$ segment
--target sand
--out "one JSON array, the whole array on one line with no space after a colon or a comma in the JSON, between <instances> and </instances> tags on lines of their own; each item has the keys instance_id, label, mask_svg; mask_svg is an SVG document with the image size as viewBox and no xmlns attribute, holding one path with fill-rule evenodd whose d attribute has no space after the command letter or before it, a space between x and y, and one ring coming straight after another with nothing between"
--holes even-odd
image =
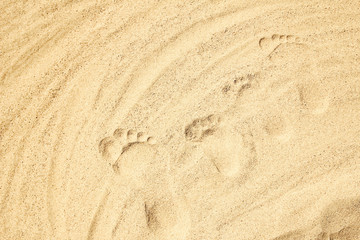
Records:
<instances>
[{"instance_id":1,"label":"sand","mask_svg":"<svg viewBox=\"0 0 360 240\"><path fill-rule=\"evenodd\" d=\"M192 1L66 0L18 1L2 0L0 6L0 240L30 239L145 240L312 240L360 240L360 1L236 1Z\"/></svg>"}]
</instances>

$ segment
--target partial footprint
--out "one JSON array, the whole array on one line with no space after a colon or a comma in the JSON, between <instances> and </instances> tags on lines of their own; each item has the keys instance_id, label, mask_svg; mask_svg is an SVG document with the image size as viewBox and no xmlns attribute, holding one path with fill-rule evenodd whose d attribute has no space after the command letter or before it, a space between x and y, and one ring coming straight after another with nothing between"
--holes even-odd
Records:
<instances>
[{"instance_id":1,"label":"partial footprint","mask_svg":"<svg viewBox=\"0 0 360 240\"><path fill-rule=\"evenodd\" d=\"M225 84L222 89L223 94L230 94L228 93L234 94L237 96L241 96L244 91L248 89L254 85L259 74L260 73L250 73L244 76L237 77L231 82Z\"/></svg>"},{"instance_id":2,"label":"partial footprint","mask_svg":"<svg viewBox=\"0 0 360 240\"><path fill-rule=\"evenodd\" d=\"M163 198L159 198L154 201L150 201L145 203L145 213L147 225L150 231L152 236L156 239L177 240L185 240L191 225L190 220L189 214L185 208L171 197L169 198L168 196Z\"/></svg>"},{"instance_id":3,"label":"partial footprint","mask_svg":"<svg viewBox=\"0 0 360 240\"><path fill-rule=\"evenodd\" d=\"M264 50L268 50L272 51L277 48L280 44L285 43L301 43L302 41L303 40L299 37L292 35L284 35L274 34L270 37L264 37L259 40L259 44L260 48Z\"/></svg>"},{"instance_id":4,"label":"partial footprint","mask_svg":"<svg viewBox=\"0 0 360 240\"><path fill-rule=\"evenodd\" d=\"M160 169L159 162L159 158L156 157L157 155L156 149L151 145L147 143L141 143L135 142L123 152L112 166L115 173L120 175L123 179L135 188L142 187L147 181L152 180L151 177L156 175L156 171Z\"/></svg>"},{"instance_id":5,"label":"partial footprint","mask_svg":"<svg viewBox=\"0 0 360 240\"><path fill-rule=\"evenodd\" d=\"M281 142L285 142L289 140L293 134L293 130L290 124L288 119L278 113L279 114L272 114L266 117L266 119L263 126L266 133L270 136L274 138L275 138Z\"/></svg>"},{"instance_id":6,"label":"partial footprint","mask_svg":"<svg viewBox=\"0 0 360 240\"><path fill-rule=\"evenodd\" d=\"M209 116L202 118L197 119L195 120L185 128L185 136L186 140L194 142L198 142L202 140L205 136L210 135L221 122L221 120L220 116L213 115L209 115Z\"/></svg>"},{"instance_id":7,"label":"partial footprint","mask_svg":"<svg viewBox=\"0 0 360 240\"><path fill-rule=\"evenodd\" d=\"M202 147L205 153L213 163L218 171L224 175L230 177L235 175L239 172L241 168L245 168L247 162L246 159L246 152L244 148L244 144L241 135L236 135L231 133L230 129L225 126L218 129L211 134L204 138L202 142Z\"/></svg>"},{"instance_id":8,"label":"partial footprint","mask_svg":"<svg viewBox=\"0 0 360 240\"><path fill-rule=\"evenodd\" d=\"M237 175L240 171L246 169L253 164L254 158L254 147L249 143L248 139L244 139L244 133L237 132L229 125L224 123L219 116L210 115L208 117L197 119L185 129L185 133L186 139L190 141L199 142L204 153L219 172L225 176L230 177ZM204 123L207 121L209 123L201 125L204 128L198 132L198 123Z\"/></svg>"},{"instance_id":9,"label":"partial footprint","mask_svg":"<svg viewBox=\"0 0 360 240\"><path fill-rule=\"evenodd\" d=\"M298 85L299 98L301 102L303 109L313 114L321 114L325 112L328 108L330 104L330 97L328 93L325 88L320 81L310 80L307 81L302 83Z\"/></svg>"},{"instance_id":10,"label":"partial footprint","mask_svg":"<svg viewBox=\"0 0 360 240\"><path fill-rule=\"evenodd\" d=\"M134 130L126 130L118 128L114 131L112 136L102 139L99 144L99 151L109 164L113 165L117 160L121 154L125 151L132 145L136 143L147 143L151 145L157 143L153 137L149 136L142 132L137 132Z\"/></svg>"}]
</instances>

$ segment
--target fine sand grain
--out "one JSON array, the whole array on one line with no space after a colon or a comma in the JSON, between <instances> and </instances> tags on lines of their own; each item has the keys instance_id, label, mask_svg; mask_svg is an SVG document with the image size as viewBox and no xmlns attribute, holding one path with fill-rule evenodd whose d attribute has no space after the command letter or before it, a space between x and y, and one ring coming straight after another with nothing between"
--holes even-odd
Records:
<instances>
[{"instance_id":1,"label":"fine sand grain","mask_svg":"<svg viewBox=\"0 0 360 240\"><path fill-rule=\"evenodd\" d=\"M360 1L333 0L309 1L265 0L257 1L219 0L197 1L63 0L1 0L0 5L0 240L65 240L108 240L346 240L360 240Z\"/></svg>"}]
</instances>

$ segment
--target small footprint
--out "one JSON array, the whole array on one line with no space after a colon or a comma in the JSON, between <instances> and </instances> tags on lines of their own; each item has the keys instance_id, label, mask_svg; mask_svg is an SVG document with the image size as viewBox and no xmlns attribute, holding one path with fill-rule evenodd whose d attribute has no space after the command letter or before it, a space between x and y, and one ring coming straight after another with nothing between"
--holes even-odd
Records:
<instances>
[{"instance_id":1,"label":"small footprint","mask_svg":"<svg viewBox=\"0 0 360 240\"><path fill-rule=\"evenodd\" d=\"M213 115L209 115L209 116L201 118L199 118L195 120L185 128L185 136L186 140L194 142L198 142L202 140L205 136L210 135L221 122L221 120L220 116Z\"/></svg>"},{"instance_id":2,"label":"small footprint","mask_svg":"<svg viewBox=\"0 0 360 240\"><path fill-rule=\"evenodd\" d=\"M119 128L114 131L112 136L106 137L100 141L99 146L99 151L109 164L114 165L118 159L120 155L133 145L137 143L146 143L152 145L156 143L154 137L149 136L143 132L137 132L134 130L126 130Z\"/></svg>"},{"instance_id":3,"label":"small footprint","mask_svg":"<svg viewBox=\"0 0 360 240\"><path fill-rule=\"evenodd\" d=\"M255 150L254 146L249 139L249 134L240 133L235 131L229 124L225 124L220 116L210 115L210 116L194 120L190 125L186 127L185 136L188 141L198 142L204 153L214 166L215 166L216 170L225 176L230 177L235 176L242 170L246 171L249 167L253 165L255 160Z\"/></svg>"},{"instance_id":4,"label":"small footprint","mask_svg":"<svg viewBox=\"0 0 360 240\"><path fill-rule=\"evenodd\" d=\"M237 77L232 81L234 82L227 83L223 86L222 90L223 94L235 93L238 96L240 96L245 90L250 88L254 83L259 74L260 73L250 73L244 76Z\"/></svg>"},{"instance_id":5,"label":"small footprint","mask_svg":"<svg viewBox=\"0 0 360 240\"><path fill-rule=\"evenodd\" d=\"M272 51L277 48L280 44L285 43L301 43L302 41L302 39L300 37L292 35L284 35L274 34L270 37L264 37L259 40L259 47L264 50L270 50Z\"/></svg>"}]
</instances>

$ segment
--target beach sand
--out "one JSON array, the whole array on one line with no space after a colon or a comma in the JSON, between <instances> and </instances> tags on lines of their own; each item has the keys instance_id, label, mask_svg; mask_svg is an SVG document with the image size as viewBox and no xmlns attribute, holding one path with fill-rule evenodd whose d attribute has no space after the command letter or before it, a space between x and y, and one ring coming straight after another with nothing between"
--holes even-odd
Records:
<instances>
[{"instance_id":1,"label":"beach sand","mask_svg":"<svg viewBox=\"0 0 360 240\"><path fill-rule=\"evenodd\" d=\"M0 7L0 240L34 239L145 240L360 240L360 2L340 0L304 1L221 1L217 0L199 1L58 0L20 1L2 0Z\"/></svg>"}]
</instances>

